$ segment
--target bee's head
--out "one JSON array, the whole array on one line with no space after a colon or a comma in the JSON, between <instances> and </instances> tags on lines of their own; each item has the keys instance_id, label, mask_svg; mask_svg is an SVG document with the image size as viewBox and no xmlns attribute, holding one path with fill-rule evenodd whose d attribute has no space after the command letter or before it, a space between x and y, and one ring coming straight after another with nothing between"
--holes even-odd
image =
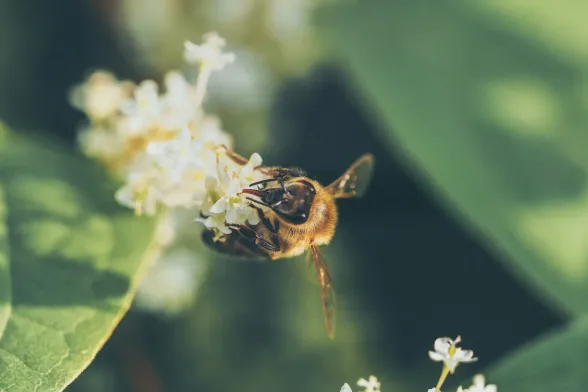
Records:
<instances>
[{"instance_id":1,"label":"bee's head","mask_svg":"<svg viewBox=\"0 0 588 392\"><path fill-rule=\"evenodd\" d=\"M244 189L243 192L257 196L263 204L267 205L283 219L292 224L301 224L306 222L309 216L311 207L316 193L316 189L309 181L302 179L296 179L286 183L282 186L267 188L262 190Z\"/></svg>"}]
</instances>

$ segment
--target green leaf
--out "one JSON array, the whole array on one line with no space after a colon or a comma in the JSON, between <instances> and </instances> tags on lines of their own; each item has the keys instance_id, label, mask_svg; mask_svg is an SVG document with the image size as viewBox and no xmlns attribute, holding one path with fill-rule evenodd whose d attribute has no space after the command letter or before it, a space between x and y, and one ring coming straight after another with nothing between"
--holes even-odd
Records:
<instances>
[{"instance_id":1,"label":"green leaf","mask_svg":"<svg viewBox=\"0 0 588 392\"><path fill-rule=\"evenodd\" d=\"M35 144L20 137L11 137L0 141L0 384L0 390L8 392L61 391L90 363L129 307L137 280L153 231L153 221L146 219L138 219L126 210L117 206L113 199L113 190L97 168L72 153L46 142Z\"/></svg>"},{"instance_id":2,"label":"green leaf","mask_svg":"<svg viewBox=\"0 0 588 392\"><path fill-rule=\"evenodd\" d=\"M488 383L496 384L499 391L534 392L551 392L556 391L579 392L585 391L588 384L588 372L586 372L585 365L588 360L588 319L584 318L575 322L570 326L558 331L550 333L520 348L506 357L485 373Z\"/></svg>"},{"instance_id":3,"label":"green leaf","mask_svg":"<svg viewBox=\"0 0 588 392\"><path fill-rule=\"evenodd\" d=\"M582 16L588 12L588 4L567 0L562 3L525 0L520 2L444 1L398 1L372 0L327 6L318 13L318 24L324 37L348 69L365 97L386 125L383 135L390 145L402 148L409 161L446 204L507 257L516 273L559 309L574 314L585 313L588 309L588 245L585 235L588 224L588 46L577 36L588 37L588 26Z\"/></svg>"}]
</instances>

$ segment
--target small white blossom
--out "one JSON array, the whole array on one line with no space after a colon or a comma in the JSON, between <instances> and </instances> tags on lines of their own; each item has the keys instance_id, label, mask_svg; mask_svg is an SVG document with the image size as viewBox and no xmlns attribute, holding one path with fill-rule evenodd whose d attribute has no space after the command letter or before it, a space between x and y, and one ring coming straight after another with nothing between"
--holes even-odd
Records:
<instances>
[{"instance_id":1,"label":"small white blossom","mask_svg":"<svg viewBox=\"0 0 588 392\"><path fill-rule=\"evenodd\" d=\"M380 383L376 377L372 375L373 376L370 376L368 380L361 378L357 383L358 386L364 388L364 391L360 391L363 392L380 392Z\"/></svg>"},{"instance_id":2,"label":"small white blossom","mask_svg":"<svg viewBox=\"0 0 588 392\"><path fill-rule=\"evenodd\" d=\"M436 339L434 343L434 351L429 351L429 356L433 361L442 362L448 367L450 374L454 372L459 363L469 363L478 360L473 355L475 354L470 350L464 350L456 346L461 342L461 337L458 336L455 340L445 337Z\"/></svg>"},{"instance_id":3,"label":"small white blossom","mask_svg":"<svg viewBox=\"0 0 588 392\"><path fill-rule=\"evenodd\" d=\"M134 93L134 98L126 101L121 104L121 110L128 117L129 123L129 128L132 133L138 134L146 132L152 126L156 125L161 109L160 99L158 91L158 86L153 80L145 80L136 89Z\"/></svg>"},{"instance_id":4,"label":"small white blossom","mask_svg":"<svg viewBox=\"0 0 588 392\"><path fill-rule=\"evenodd\" d=\"M348 385L350 384L345 383L342 387L340 391L341 392L352 392L352 390L350 386Z\"/></svg>"},{"instance_id":5,"label":"small white blossom","mask_svg":"<svg viewBox=\"0 0 588 392\"><path fill-rule=\"evenodd\" d=\"M70 93L70 101L73 106L86 112L91 119L99 121L107 118L116 113L122 101L128 97L131 86L131 82L119 82L111 73L103 71L98 71L91 75L86 83L74 87Z\"/></svg>"},{"instance_id":6,"label":"small white blossom","mask_svg":"<svg viewBox=\"0 0 588 392\"><path fill-rule=\"evenodd\" d=\"M144 215L151 216L155 214L159 195L156 184L159 178L158 174L154 172L146 172L132 172L127 177L127 182L116 192L115 197L117 201L121 204L134 209L137 215Z\"/></svg>"},{"instance_id":7,"label":"small white blossom","mask_svg":"<svg viewBox=\"0 0 588 392\"><path fill-rule=\"evenodd\" d=\"M211 214L206 218L196 218L195 221L203 223L206 228L215 230L219 233L224 234L231 234L231 229L226 226L225 218L225 214ZM215 240L218 239L218 234L215 238Z\"/></svg>"},{"instance_id":8,"label":"small white blossom","mask_svg":"<svg viewBox=\"0 0 588 392\"><path fill-rule=\"evenodd\" d=\"M188 41L184 42L184 58L187 63L205 65L211 69L215 70L219 70L235 60L235 55L231 53L223 53L222 50L225 45L225 40L216 33L212 32L204 35L204 42L201 46Z\"/></svg>"},{"instance_id":9,"label":"small white blossom","mask_svg":"<svg viewBox=\"0 0 588 392\"><path fill-rule=\"evenodd\" d=\"M233 141L230 135L222 130L220 121L217 117L211 116L206 116L200 120L194 128L196 133L194 136L203 142L207 148L214 152L214 158L216 161L216 147L223 145L229 146L233 144Z\"/></svg>"},{"instance_id":10,"label":"small white blossom","mask_svg":"<svg viewBox=\"0 0 588 392\"><path fill-rule=\"evenodd\" d=\"M164 80L164 84L166 88L166 95L165 100L167 100L170 105L176 106L180 106L185 102L186 98L190 96L194 89L192 85L188 82L184 75L177 71L170 71L165 75Z\"/></svg>"},{"instance_id":11,"label":"small white blossom","mask_svg":"<svg viewBox=\"0 0 588 392\"><path fill-rule=\"evenodd\" d=\"M180 73L176 71L171 71L166 74L164 80L166 91L160 100L160 104L159 127L165 130L177 130L188 125L192 125L203 116L196 87L187 81L185 77Z\"/></svg>"},{"instance_id":12,"label":"small white blossom","mask_svg":"<svg viewBox=\"0 0 588 392\"><path fill-rule=\"evenodd\" d=\"M487 386L485 382L485 378L482 374L478 374L474 376L472 385L466 389L462 390L465 392L497 392L497 386L493 384L488 384Z\"/></svg>"},{"instance_id":13,"label":"small white blossom","mask_svg":"<svg viewBox=\"0 0 588 392\"><path fill-rule=\"evenodd\" d=\"M83 151L87 155L91 157L107 161L115 159L122 151L124 145L119 134L111 129L98 126L96 127L88 127L81 129L78 136L78 140Z\"/></svg>"},{"instance_id":14,"label":"small white blossom","mask_svg":"<svg viewBox=\"0 0 588 392\"><path fill-rule=\"evenodd\" d=\"M191 169L196 170L201 169L203 164L199 153L203 146L202 142L192 139L190 128L184 127L178 133L175 139L164 141L154 141L149 143L146 149L147 153L156 160L157 164L161 166L165 173L164 175L169 175L171 181L178 181L184 177L186 171Z\"/></svg>"},{"instance_id":15,"label":"small white blossom","mask_svg":"<svg viewBox=\"0 0 588 392\"><path fill-rule=\"evenodd\" d=\"M262 174L255 170L262 162L261 156L255 152L246 164L242 166L235 163L227 157L219 156L217 179L216 177L208 177L206 181L206 187L208 195L207 199L202 205L201 210L207 219L196 219L210 229L216 229L222 233L228 234L230 231L226 224L243 224L247 222L253 225L259 224L259 217L256 210L250 207L249 203L241 192L252 183L262 178ZM223 161L219 160L223 157Z\"/></svg>"}]
</instances>

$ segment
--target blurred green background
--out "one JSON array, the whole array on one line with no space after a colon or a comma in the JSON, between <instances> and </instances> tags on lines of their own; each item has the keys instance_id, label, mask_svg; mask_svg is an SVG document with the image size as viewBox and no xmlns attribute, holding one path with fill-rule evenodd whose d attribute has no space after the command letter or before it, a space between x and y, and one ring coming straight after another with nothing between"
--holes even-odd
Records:
<instances>
[{"instance_id":1,"label":"blurred green background","mask_svg":"<svg viewBox=\"0 0 588 392\"><path fill-rule=\"evenodd\" d=\"M191 307L173 317L132 308L96 360L67 391L338 391L343 383L376 373L386 391L425 390L433 385L440 369L426 357L435 337L462 335L465 348L473 348L482 361L459 370L461 376L470 375L544 333L586 313L588 206L586 196L588 132L588 30L582 16L588 8L580 2L509 1L421 1L319 2L307 0L158 0L7 1L0 4L0 117L18 132L50 135L73 147L84 116L67 103L68 90L95 69L106 68L121 78L159 80L169 68L181 68L182 41L197 40L206 31L217 30L237 54L237 64L211 82L209 111L219 114L242 156L258 151L269 164L302 167L323 183L333 180L359 155L372 151L377 163L373 182L365 199L341 201L339 229L334 241L324 252L333 274L338 301L337 339L328 342L324 331L317 284L301 258L270 263L239 263L201 248L198 228L183 234L182 242L197 249L210 268ZM579 363L588 356L582 327L573 341ZM517 373L527 377L499 390L531 390L527 381L540 373Z\"/></svg>"}]
</instances>

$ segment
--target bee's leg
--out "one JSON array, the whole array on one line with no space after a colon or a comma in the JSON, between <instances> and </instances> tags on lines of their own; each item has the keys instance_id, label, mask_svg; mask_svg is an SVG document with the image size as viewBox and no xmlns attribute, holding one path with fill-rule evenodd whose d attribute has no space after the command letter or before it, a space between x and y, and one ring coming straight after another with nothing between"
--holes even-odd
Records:
<instances>
[{"instance_id":1,"label":"bee's leg","mask_svg":"<svg viewBox=\"0 0 588 392\"><path fill-rule=\"evenodd\" d=\"M260 208L258 207L254 207L252 203L263 206L268 208L272 208L272 206L263 202L259 200L254 199L249 197L247 197L246 200L250 201L249 206L253 208Z\"/></svg>"},{"instance_id":2,"label":"bee's leg","mask_svg":"<svg viewBox=\"0 0 588 392\"><path fill-rule=\"evenodd\" d=\"M250 207L255 209L257 212L258 216L260 220L267 229L274 235L278 233L279 225L279 221L275 221L275 227L274 225L267 216L266 216L261 208L251 205Z\"/></svg>"},{"instance_id":3,"label":"bee's leg","mask_svg":"<svg viewBox=\"0 0 588 392\"><path fill-rule=\"evenodd\" d=\"M270 233L270 241L280 250L279 236L278 238L279 224L279 220L274 220L274 223L272 224L271 220L266 216L261 208L253 206L250 207L257 209L256 210L259 218L262 224L267 228Z\"/></svg>"},{"instance_id":4,"label":"bee's leg","mask_svg":"<svg viewBox=\"0 0 588 392\"><path fill-rule=\"evenodd\" d=\"M248 205L256 210L261 223L267 228L270 233L270 241L276 248L280 249L279 239L277 234L279 230L279 220L275 220L273 224L270 220L264 213L262 209L254 205ZM254 201L256 200L251 200Z\"/></svg>"},{"instance_id":5,"label":"bee's leg","mask_svg":"<svg viewBox=\"0 0 588 392\"><path fill-rule=\"evenodd\" d=\"M275 245L261 237L261 236L250 227L243 225L233 224L229 224L226 226L236 231L242 236L250 241L255 243L258 247L269 251L276 252L280 251L279 244Z\"/></svg>"}]
</instances>

